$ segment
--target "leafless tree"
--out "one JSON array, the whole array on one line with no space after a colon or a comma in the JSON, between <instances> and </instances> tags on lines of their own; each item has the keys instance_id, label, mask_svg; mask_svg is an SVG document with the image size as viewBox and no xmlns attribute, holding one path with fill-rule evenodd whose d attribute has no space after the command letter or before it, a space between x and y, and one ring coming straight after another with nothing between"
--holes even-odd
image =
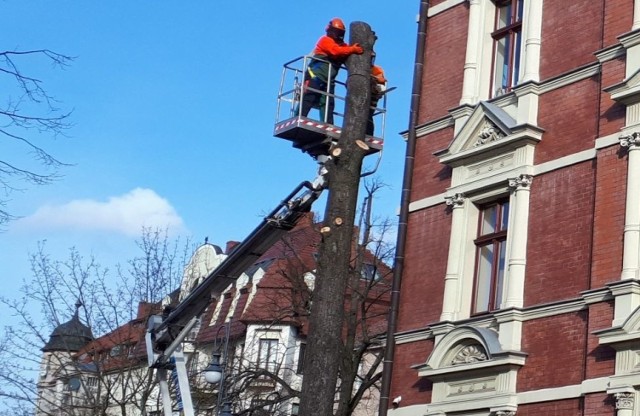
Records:
<instances>
[{"instance_id":1,"label":"leafless tree","mask_svg":"<svg viewBox=\"0 0 640 416\"><path fill-rule=\"evenodd\" d=\"M37 252L31 255L32 276L23 283L21 299L0 298L0 302L13 313L15 323L5 328L0 345L0 359L4 364L0 369L0 402L5 402L5 409L0 408L0 415L21 414L85 416L111 414L146 414L148 404L157 398L155 378L147 366L143 335L146 327L146 317L151 312L161 312L159 300L178 287L190 248L188 241L182 246L178 240L170 241L165 231L144 229L138 242L143 254L129 261L129 268L118 266L116 276L93 257L85 258L75 249L70 249L68 260L55 260L47 253L45 244L41 243ZM96 339L80 347L58 348L55 352L42 351L49 341L53 330L73 317L91 329ZM64 401L57 395L41 394L45 385L51 387L54 383L64 387Z\"/></svg>"},{"instance_id":2,"label":"leafless tree","mask_svg":"<svg viewBox=\"0 0 640 416\"><path fill-rule=\"evenodd\" d=\"M73 58L47 49L0 51L0 71L5 99L0 105L0 136L4 138L0 163L0 227L14 217L7 208L7 199L12 192L20 190L27 184L43 185L60 178L60 168L66 164L56 158L40 143L44 137L59 137L71 126L69 120L70 113L62 110L56 100L43 86L43 81L35 76L23 72L22 68L40 64L44 61L58 68L64 68L70 64Z\"/></svg>"}]
</instances>

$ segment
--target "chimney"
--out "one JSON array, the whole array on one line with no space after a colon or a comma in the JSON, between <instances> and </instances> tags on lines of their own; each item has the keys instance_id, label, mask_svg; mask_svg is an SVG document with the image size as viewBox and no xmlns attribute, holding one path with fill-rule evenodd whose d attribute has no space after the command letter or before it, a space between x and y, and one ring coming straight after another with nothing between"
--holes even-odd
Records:
<instances>
[{"instance_id":1,"label":"chimney","mask_svg":"<svg viewBox=\"0 0 640 416\"><path fill-rule=\"evenodd\" d=\"M152 314L156 308L156 304L151 303L147 302L139 302L138 307L137 315L136 319L141 319L146 318Z\"/></svg>"},{"instance_id":2,"label":"chimney","mask_svg":"<svg viewBox=\"0 0 640 416\"><path fill-rule=\"evenodd\" d=\"M240 242L238 241L229 241L226 243L226 247L225 254L229 255L238 244L239 246Z\"/></svg>"}]
</instances>

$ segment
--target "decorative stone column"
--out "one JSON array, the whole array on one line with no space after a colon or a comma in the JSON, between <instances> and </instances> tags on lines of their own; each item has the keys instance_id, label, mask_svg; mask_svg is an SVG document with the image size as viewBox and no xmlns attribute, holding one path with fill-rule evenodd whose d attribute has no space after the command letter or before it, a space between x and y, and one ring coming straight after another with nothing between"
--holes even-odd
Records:
<instances>
[{"instance_id":1,"label":"decorative stone column","mask_svg":"<svg viewBox=\"0 0 640 416\"><path fill-rule=\"evenodd\" d=\"M630 392L621 392L613 394L616 401L616 409L617 411L616 416L633 416L634 402L635 398L635 394Z\"/></svg>"},{"instance_id":2,"label":"decorative stone column","mask_svg":"<svg viewBox=\"0 0 640 416\"><path fill-rule=\"evenodd\" d=\"M461 262L464 258L464 214L465 198L463 194L458 193L445 199L446 205L452 208L452 223L451 227L449 251L444 289L443 308L440 321L449 321L457 319L458 301L460 294Z\"/></svg>"},{"instance_id":3,"label":"decorative stone column","mask_svg":"<svg viewBox=\"0 0 640 416\"><path fill-rule=\"evenodd\" d=\"M480 0L467 0L469 3L469 17L467 41L463 78L462 95L460 104L473 104L477 102L478 89L477 78L481 34L482 33L481 26L482 21Z\"/></svg>"},{"instance_id":4,"label":"decorative stone column","mask_svg":"<svg viewBox=\"0 0 640 416\"><path fill-rule=\"evenodd\" d=\"M633 20L632 29L630 30L635 30L639 28L640 28L640 0L634 0L633 15Z\"/></svg>"},{"instance_id":5,"label":"decorative stone column","mask_svg":"<svg viewBox=\"0 0 640 416\"><path fill-rule=\"evenodd\" d=\"M514 411L498 411L493 414L496 416L516 416L516 412Z\"/></svg>"},{"instance_id":6,"label":"decorative stone column","mask_svg":"<svg viewBox=\"0 0 640 416\"><path fill-rule=\"evenodd\" d=\"M638 277L638 271L640 264L640 194L637 190L640 189L640 151L640 132L635 132L630 134L624 135L619 138L621 147L628 149L628 161L627 184L625 215L624 238L622 273L621 279L623 280Z\"/></svg>"},{"instance_id":7,"label":"decorative stone column","mask_svg":"<svg viewBox=\"0 0 640 416\"><path fill-rule=\"evenodd\" d=\"M532 181L532 176L523 174L516 178L509 180L509 187L512 188L514 205L511 212L512 214L509 226L507 242L509 246L509 256L507 260L507 268L505 277L506 287L506 298L502 305L503 308L523 306L525 269L526 265L526 254L528 234L529 203L530 197L530 188Z\"/></svg>"}]
</instances>

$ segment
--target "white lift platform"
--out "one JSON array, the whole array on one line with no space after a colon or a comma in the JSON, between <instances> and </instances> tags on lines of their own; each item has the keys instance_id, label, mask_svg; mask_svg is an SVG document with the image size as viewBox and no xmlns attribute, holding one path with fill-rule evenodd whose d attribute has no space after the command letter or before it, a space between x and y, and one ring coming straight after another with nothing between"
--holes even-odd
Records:
<instances>
[{"instance_id":1,"label":"white lift platform","mask_svg":"<svg viewBox=\"0 0 640 416\"><path fill-rule=\"evenodd\" d=\"M304 76L312 59L317 59L307 55L295 59L284 64L282 74L278 98L274 136L280 138L291 141L293 147L309 154L315 158L321 155L327 155L332 142L337 141L342 131L341 125L343 121L346 91L346 84L344 80L348 71L344 68L336 77L334 93L331 93L328 85L326 90L322 91L304 87ZM367 135L364 141L369 147L369 154L378 153L383 149L386 112L386 93L374 110L373 119L376 130L372 136ZM302 103L305 94L311 91L322 95L324 100L334 99L335 105L333 117L334 124L326 123L327 114L318 114L317 118L312 117L312 113L319 113L319 109L313 107L306 117L302 115Z\"/></svg>"}]
</instances>

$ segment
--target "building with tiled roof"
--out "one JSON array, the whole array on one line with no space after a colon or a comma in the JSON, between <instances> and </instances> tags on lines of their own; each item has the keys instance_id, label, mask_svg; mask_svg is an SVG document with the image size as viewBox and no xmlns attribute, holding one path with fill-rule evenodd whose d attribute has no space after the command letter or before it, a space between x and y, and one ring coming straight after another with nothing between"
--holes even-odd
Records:
<instances>
[{"instance_id":1,"label":"building with tiled roof","mask_svg":"<svg viewBox=\"0 0 640 416\"><path fill-rule=\"evenodd\" d=\"M223 397L233 402L234 412L247 411L255 415L296 415L298 403L296 393L301 386L306 337L308 328L307 318L315 278L314 273L320 236L310 213L220 294L214 297L183 344L183 350L192 376L190 380L192 400L197 414L211 414L217 403L219 387L206 384L201 376L213 353L226 351L226 392ZM43 351L48 351L65 340L67 359L58 371L41 376L40 384L42 395L51 393L48 400L59 405L90 409L101 406L108 415L120 414L123 408L129 414L162 414L162 406L155 376L148 367L145 339L146 321L150 315L162 313L164 306L172 306L184 299L231 253L237 243L228 242L224 251L218 246L206 242L196 249L184 271L180 289L170 294L162 304L139 303L137 318L97 338L78 339L77 334L91 334L87 327L81 327L76 314L72 320L56 329ZM360 328L361 338L380 336L386 329L386 315L388 308L386 280L379 277L390 274L389 268L376 260L370 252L363 254L367 270L345 298L345 308L353 297L368 293L367 306L370 310L365 331ZM377 407L377 396L369 391L363 398L363 415L372 414ZM178 403L174 392L174 409L178 410Z\"/></svg>"},{"instance_id":2,"label":"building with tiled roof","mask_svg":"<svg viewBox=\"0 0 640 416\"><path fill-rule=\"evenodd\" d=\"M320 237L311 215L302 221L279 242L272 247L250 268L220 295L204 312L195 339L196 360L202 367L213 352L220 350L228 333L229 344L227 361L232 370L229 377L232 391L226 395L233 400L236 412L251 409L256 412L265 411L264 414L297 415L298 399L295 392L300 390L304 369L303 365L308 325L307 319L315 278L314 273ZM368 252L363 255L368 272L362 276L375 276L374 280L361 279L356 288L352 287L345 300L346 309L353 296L366 292L366 303L368 319L365 330L358 328L360 332L369 337L379 336L386 331L386 318L388 310L388 286L382 276L388 276L391 270ZM367 391L362 402L362 412L357 414L374 414L377 407L377 395ZM263 405L265 410L255 408ZM363 365L362 372L368 369Z\"/></svg>"},{"instance_id":3,"label":"building with tiled roof","mask_svg":"<svg viewBox=\"0 0 640 416\"><path fill-rule=\"evenodd\" d=\"M159 313L161 305L141 302L138 307L138 313L135 319L98 338L94 339L88 326L81 323L77 311L71 320L57 327L52 333L49 342L44 346L38 383L39 398L36 410L36 415L69 414L69 409L74 409L74 413L91 413L100 408L110 414L118 414L123 406L134 414L141 409L140 403L141 397L145 394L158 401L157 387L154 378L149 376L150 372L146 364L147 357L144 339L147 318L152 313Z\"/></svg>"}]
</instances>

